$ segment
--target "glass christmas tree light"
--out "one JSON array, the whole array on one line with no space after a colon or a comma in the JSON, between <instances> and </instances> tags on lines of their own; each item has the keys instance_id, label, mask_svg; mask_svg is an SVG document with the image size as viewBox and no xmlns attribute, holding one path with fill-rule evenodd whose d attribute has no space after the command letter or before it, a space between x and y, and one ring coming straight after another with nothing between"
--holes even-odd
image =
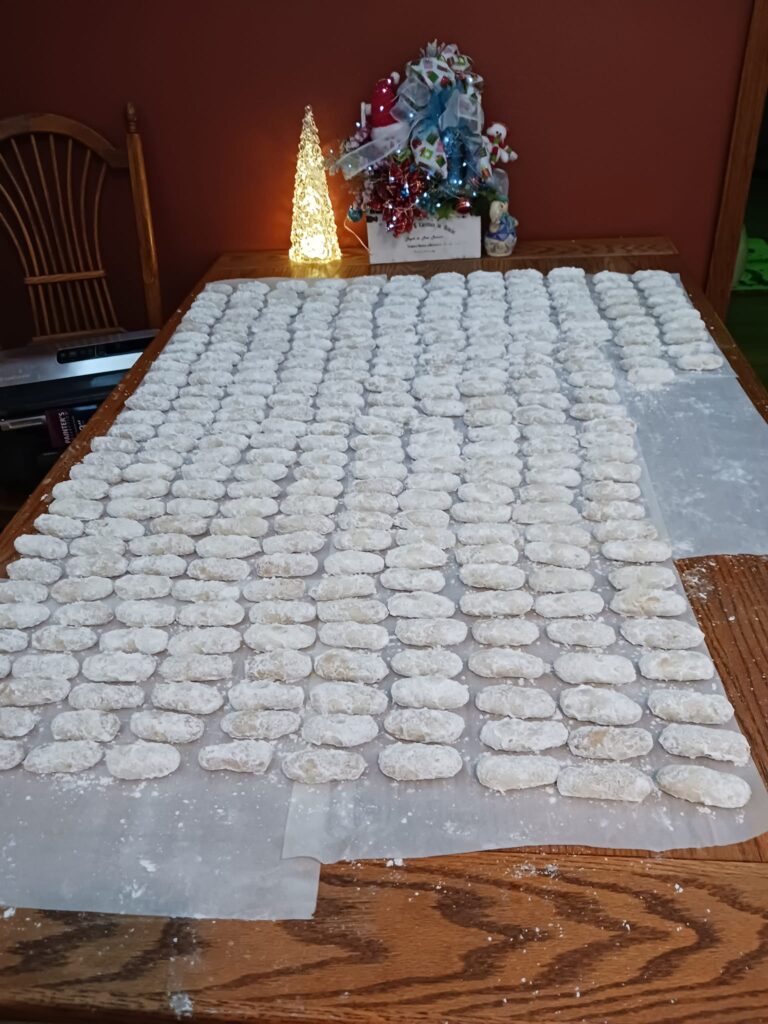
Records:
<instances>
[{"instance_id":1,"label":"glass christmas tree light","mask_svg":"<svg viewBox=\"0 0 768 1024\"><path fill-rule=\"evenodd\" d=\"M294 262L329 262L341 259L335 220L328 190L325 168L316 125L311 107L307 106L304 113L299 144L293 200L293 210L289 258Z\"/></svg>"}]
</instances>

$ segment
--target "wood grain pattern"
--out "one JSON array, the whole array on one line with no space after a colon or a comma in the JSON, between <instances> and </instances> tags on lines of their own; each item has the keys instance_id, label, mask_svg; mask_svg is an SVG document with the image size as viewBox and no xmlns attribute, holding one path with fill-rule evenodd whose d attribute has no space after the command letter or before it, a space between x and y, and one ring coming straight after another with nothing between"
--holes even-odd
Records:
<instances>
[{"instance_id":1,"label":"wood grain pattern","mask_svg":"<svg viewBox=\"0 0 768 1024\"><path fill-rule=\"evenodd\" d=\"M398 869L376 862L334 865L323 871L316 914L312 921L247 923L150 919L21 911L0 926L2 947L0 1013L16 1019L82 1020L84 1007L99 1021L126 1022L188 1019L267 1024L400 1024L404 1022L588 1024L761 1024L767 1020L766 866L596 857L571 858L496 852L412 861Z\"/></svg>"},{"instance_id":2,"label":"wood grain pattern","mask_svg":"<svg viewBox=\"0 0 768 1024\"><path fill-rule=\"evenodd\" d=\"M744 218L768 89L768 0L753 0L753 7L746 45L720 204L707 277L706 292L716 311L724 318L728 307Z\"/></svg>"},{"instance_id":3,"label":"wood grain pattern","mask_svg":"<svg viewBox=\"0 0 768 1024\"><path fill-rule=\"evenodd\" d=\"M768 835L737 846L658 853L554 847L415 860L398 869L374 861L325 866L314 920L289 922L190 921L20 910L0 922L0 1020L82 1021L85 1008L100 1021L121 1022L212 1019L253 1024L391 1024L520 1022L610 1024L768 1024ZM730 557L686 559L678 563L688 595L763 775L768 779L768 558ZM674 247L662 239L520 244L515 260L544 269L559 263L632 270L644 265L679 270ZM43 508L51 487L88 448L92 435L104 432L171 334L191 295L55 467L0 539L0 572L13 552L12 542ZM200 282L228 277L281 275L292 271L282 253L223 256ZM768 398L707 301L695 290L692 295L756 405L766 414ZM371 272L367 263L355 254L340 265L345 275ZM432 265L432 270L469 269L462 263ZM413 264L392 269L394 273L425 272Z\"/></svg>"}]
</instances>

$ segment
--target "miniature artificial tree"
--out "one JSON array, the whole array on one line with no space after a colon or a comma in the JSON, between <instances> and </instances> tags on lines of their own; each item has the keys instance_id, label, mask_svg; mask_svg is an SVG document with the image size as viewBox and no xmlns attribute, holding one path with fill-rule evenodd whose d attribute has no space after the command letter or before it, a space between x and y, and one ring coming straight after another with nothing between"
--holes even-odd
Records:
<instances>
[{"instance_id":1,"label":"miniature artificial tree","mask_svg":"<svg viewBox=\"0 0 768 1024\"><path fill-rule=\"evenodd\" d=\"M331 262L341 258L335 221L327 184L324 160L320 146L319 138L311 107L307 106L304 113L299 144L294 190L291 235L290 259L295 262Z\"/></svg>"}]
</instances>

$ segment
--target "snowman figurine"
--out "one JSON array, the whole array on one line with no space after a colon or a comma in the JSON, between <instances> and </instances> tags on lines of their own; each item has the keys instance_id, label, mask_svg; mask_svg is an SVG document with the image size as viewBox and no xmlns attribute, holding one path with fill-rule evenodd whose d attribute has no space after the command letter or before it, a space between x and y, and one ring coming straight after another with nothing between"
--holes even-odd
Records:
<instances>
[{"instance_id":1,"label":"snowman figurine","mask_svg":"<svg viewBox=\"0 0 768 1024\"><path fill-rule=\"evenodd\" d=\"M490 223L484 237L486 255L494 257L508 257L514 249L517 239L517 220L508 213L508 200L504 198L490 202Z\"/></svg>"}]
</instances>

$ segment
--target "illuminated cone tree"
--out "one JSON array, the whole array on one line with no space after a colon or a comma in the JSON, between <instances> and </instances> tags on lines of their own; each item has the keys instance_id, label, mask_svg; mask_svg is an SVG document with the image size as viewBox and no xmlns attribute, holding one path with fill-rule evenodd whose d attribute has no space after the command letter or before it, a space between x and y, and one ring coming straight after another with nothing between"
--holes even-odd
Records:
<instances>
[{"instance_id":1,"label":"illuminated cone tree","mask_svg":"<svg viewBox=\"0 0 768 1024\"><path fill-rule=\"evenodd\" d=\"M294 262L326 262L339 260L341 256L335 222L327 184L324 161L320 146L318 133L311 107L307 106L304 113L298 152L293 201L293 210L289 256Z\"/></svg>"}]
</instances>

